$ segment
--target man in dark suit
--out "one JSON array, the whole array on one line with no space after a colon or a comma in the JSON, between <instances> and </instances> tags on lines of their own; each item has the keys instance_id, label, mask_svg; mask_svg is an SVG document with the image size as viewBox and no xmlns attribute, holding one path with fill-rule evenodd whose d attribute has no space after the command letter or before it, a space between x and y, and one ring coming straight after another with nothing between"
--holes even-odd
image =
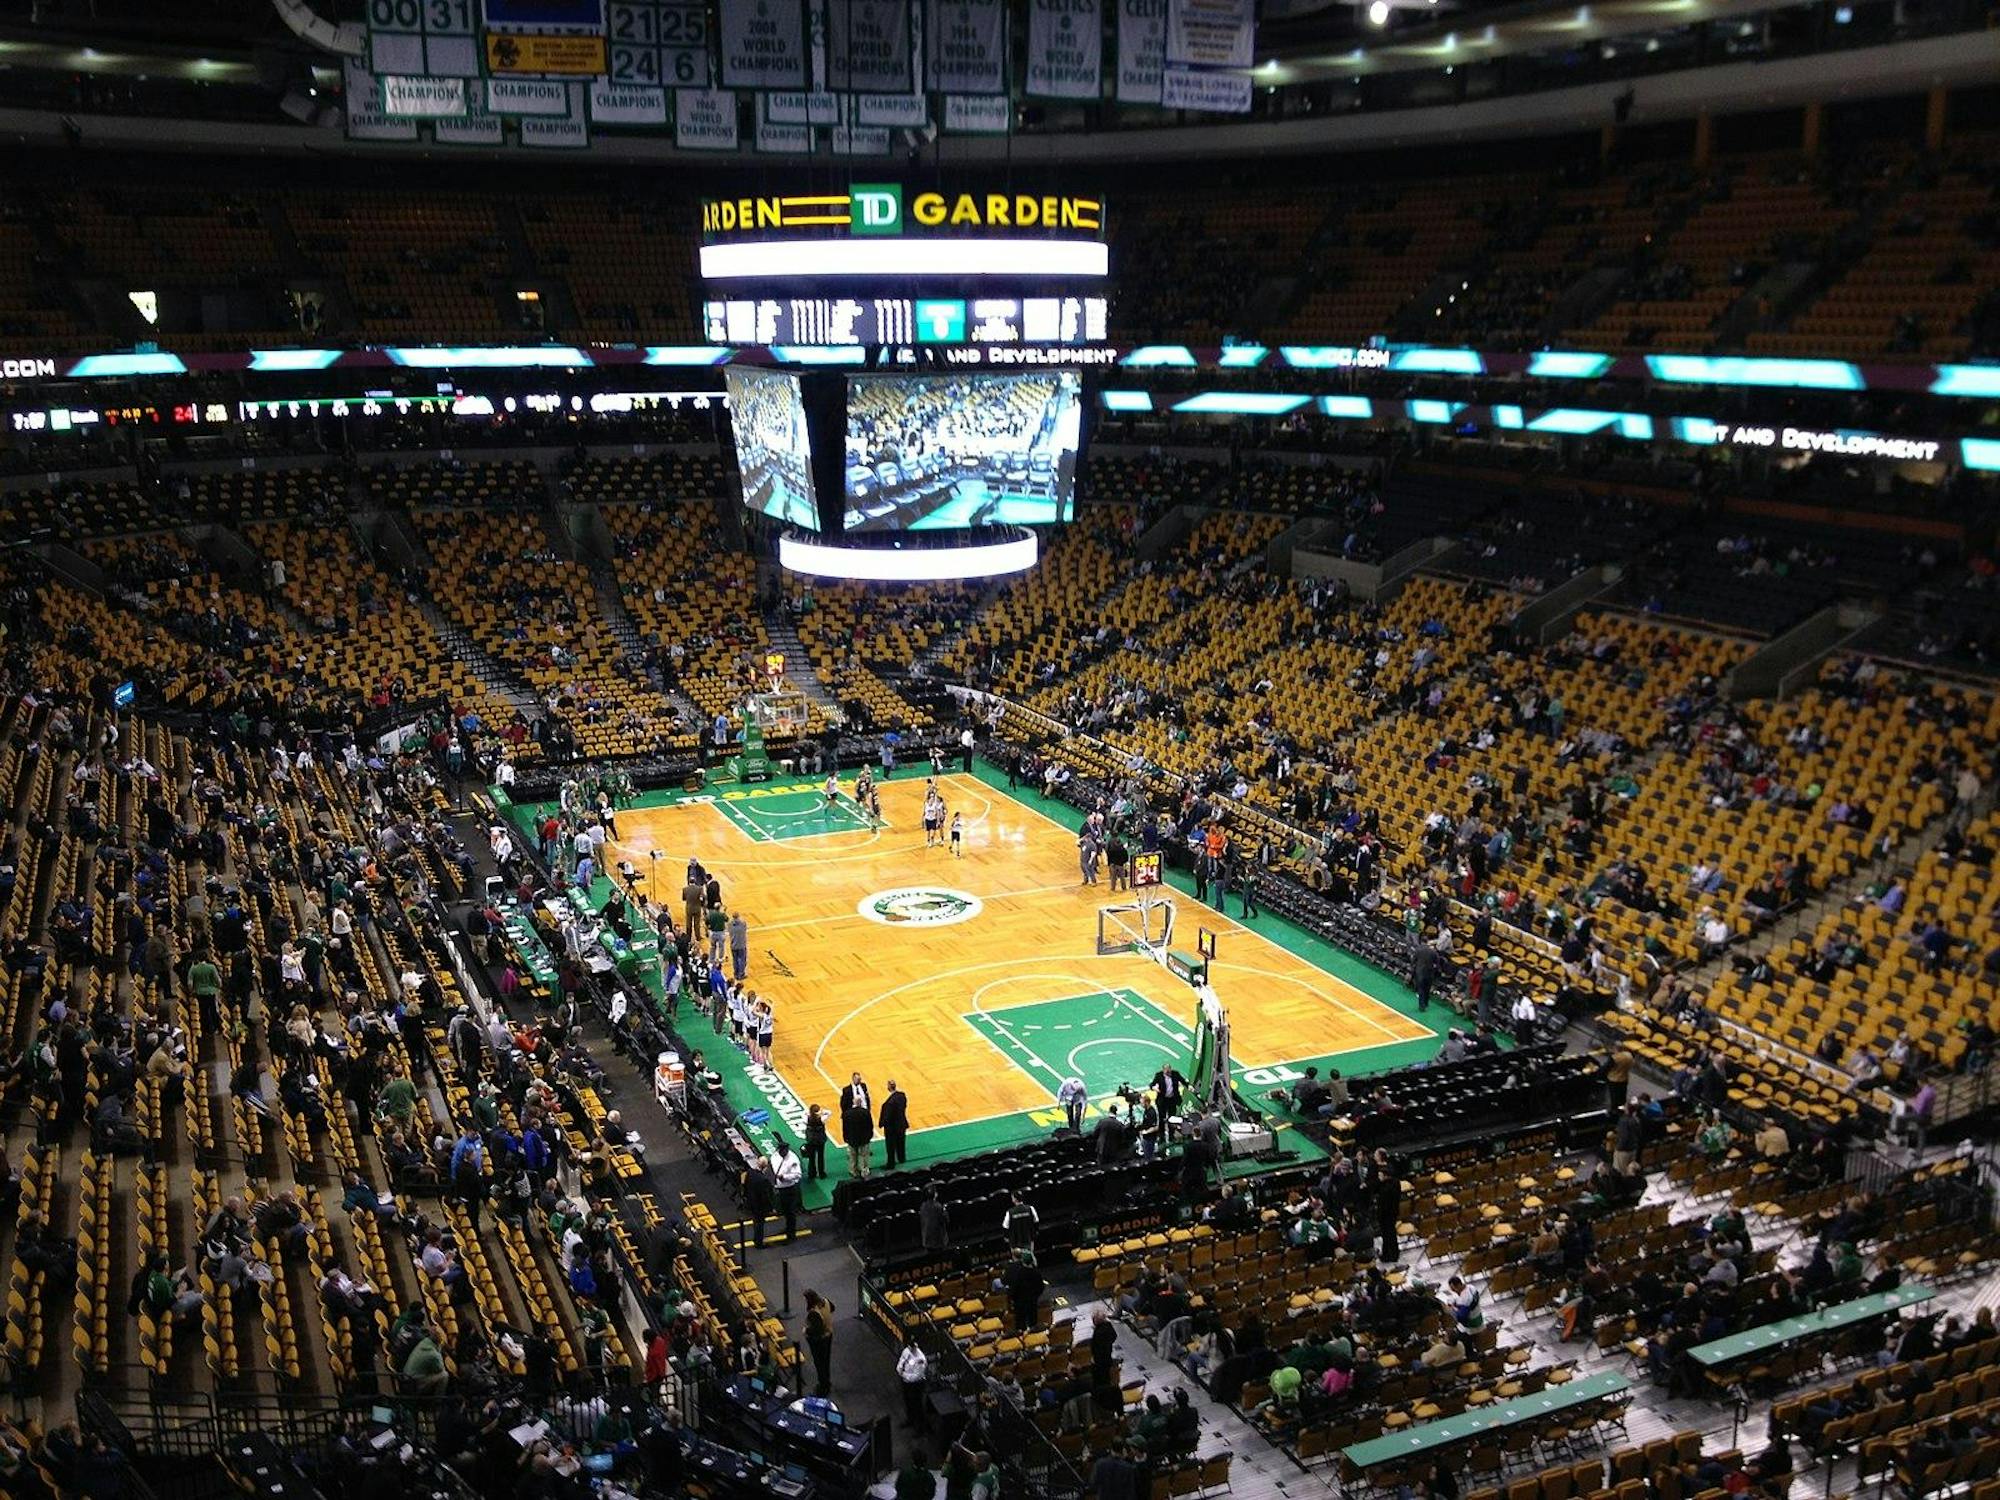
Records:
<instances>
[{"instance_id":1,"label":"man in dark suit","mask_svg":"<svg viewBox=\"0 0 2000 1500\"><path fill-rule=\"evenodd\" d=\"M906 1159L905 1143L908 1131L908 1098L892 1078L887 1081L887 1093L880 1107L878 1122L885 1146L885 1165L890 1168L902 1165Z\"/></svg>"},{"instance_id":2,"label":"man in dark suit","mask_svg":"<svg viewBox=\"0 0 2000 1500\"><path fill-rule=\"evenodd\" d=\"M1410 980L1420 1012L1427 1010L1432 996L1437 960L1436 951L1430 944L1419 939L1414 946L1411 956Z\"/></svg>"},{"instance_id":3,"label":"man in dark suit","mask_svg":"<svg viewBox=\"0 0 2000 1500\"><path fill-rule=\"evenodd\" d=\"M851 1177L867 1177L874 1129L874 1117L869 1090L858 1071L852 1074L850 1084L842 1089L840 1101L842 1141L849 1151Z\"/></svg>"}]
</instances>

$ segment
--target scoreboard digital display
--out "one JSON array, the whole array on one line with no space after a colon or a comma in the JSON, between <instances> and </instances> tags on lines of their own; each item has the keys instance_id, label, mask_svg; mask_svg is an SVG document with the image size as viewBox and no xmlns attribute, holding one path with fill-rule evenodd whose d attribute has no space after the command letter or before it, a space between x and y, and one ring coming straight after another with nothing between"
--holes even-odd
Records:
<instances>
[{"instance_id":1,"label":"scoreboard digital display","mask_svg":"<svg viewBox=\"0 0 2000 1500\"><path fill-rule=\"evenodd\" d=\"M705 335L715 344L850 346L901 344L1100 344L1108 337L1108 302L1102 295L957 298L900 296L818 296L717 299L704 302Z\"/></svg>"}]
</instances>

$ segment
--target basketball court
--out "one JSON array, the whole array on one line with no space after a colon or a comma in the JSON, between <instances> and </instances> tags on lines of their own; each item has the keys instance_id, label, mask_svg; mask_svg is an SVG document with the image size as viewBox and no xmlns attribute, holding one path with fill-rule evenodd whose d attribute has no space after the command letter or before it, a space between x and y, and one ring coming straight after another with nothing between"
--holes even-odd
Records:
<instances>
[{"instance_id":1,"label":"basketball court","mask_svg":"<svg viewBox=\"0 0 2000 1500\"><path fill-rule=\"evenodd\" d=\"M964 816L964 857L923 843L924 773L908 768L879 788L882 824L872 824L846 797L829 811L819 782L793 780L648 795L620 812L611 865L629 859L676 917L687 859L696 857L720 879L727 908L745 912L751 937L750 987L775 1005L774 1067L759 1069L684 1007L678 1030L720 1076L733 1107L753 1112L752 1131L799 1136L808 1103L837 1120L839 1089L858 1071L879 1101L893 1078L910 1097L911 1162L956 1156L1044 1134L1064 1119L1055 1095L1066 1076L1082 1077L1098 1110L1125 1084L1141 1089L1167 1064L1192 1073L1198 1006L1192 986L1148 950L1104 952L1120 935L1158 937L1167 912L1100 914L1100 908L1131 905L1134 895L1081 884L1073 809L1026 789L1010 792L997 772L940 777L947 808ZM1310 1064L1351 1074L1424 1060L1438 1044L1402 985L1270 915L1245 923L1202 905L1174 878L1150 894L1171 901L1176 958L1195 957L1205 929L1215 954L1208 977L1230 1020L1233 1082L1251 1098L1288 1083Z\"/></svg>"}]
</instances>

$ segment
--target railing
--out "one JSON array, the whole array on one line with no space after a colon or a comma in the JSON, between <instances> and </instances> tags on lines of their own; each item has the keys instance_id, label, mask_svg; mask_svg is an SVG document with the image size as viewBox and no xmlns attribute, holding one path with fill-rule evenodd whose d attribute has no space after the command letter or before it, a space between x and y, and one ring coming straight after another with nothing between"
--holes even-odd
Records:
<instances>
[{"instance_id":1,"label":"railing","mask_svg":"<svg viewBox=\"0 0 2000 1500\"><path fill-rule=\"evenodd\" d=\"M914 1338L928 1362L930 1371L948 1384L970 1412L977 1412L990 1451L1019 1472L1027 1491L1048 1500L1080 1500L1089 1488L1085 1476L1008 1396L990 1389L985 1375L943 1325L926 1318L900 1319L888 1309L883 1288L864 1274L859 1280L864 1304L901 1329L903 1337Z\"/></svg>"}]
</instances>

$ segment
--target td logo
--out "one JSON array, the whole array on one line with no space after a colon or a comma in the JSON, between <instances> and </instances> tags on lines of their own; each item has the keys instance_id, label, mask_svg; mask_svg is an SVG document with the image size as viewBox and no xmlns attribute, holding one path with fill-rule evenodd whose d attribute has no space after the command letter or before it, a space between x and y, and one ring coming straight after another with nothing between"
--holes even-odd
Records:
<instances>
[{"instance_id":1,"label":"td logo","mask_svg":"<svg viewBox=\"0 0 2000 1500\"><path fill-rule=\"evenodd\" d=\"M902 189L901 184L855 184L850 189L851 215L850 232L855 235L877 236L901 233L903 212Z\"/></svg>"}]
</instances>

